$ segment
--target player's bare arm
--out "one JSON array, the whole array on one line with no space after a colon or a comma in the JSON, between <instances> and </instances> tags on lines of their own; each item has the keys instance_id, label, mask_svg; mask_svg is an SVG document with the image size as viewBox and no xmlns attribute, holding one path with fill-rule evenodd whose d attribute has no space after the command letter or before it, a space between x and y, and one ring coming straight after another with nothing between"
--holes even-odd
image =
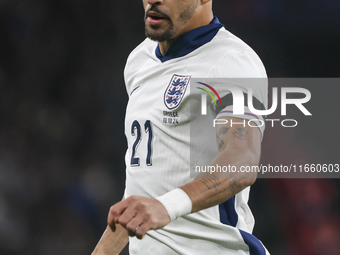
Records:
<instances>
[{"instance_id":1,"label":"player's bare arm","mask_svg":"<svg viewBox=\"0 0 340 255\"><path fill-rule=\"evenodd\" d=\"M118 255L124 248L127 244L129 240L128 237L128 233L126 229L121 226L122 225L116 224L118 225L114 225L114 231L112 231L112 230L109 225L108 225L99 241L94 250L91 255ZM123 197L122 202L125 198Z\"/></svg>"},{"instance_id":2,"label":"player's bare arm","mask_svg":"<svg viewBox=\"0 0 340 255\"><path fill-rule=\"evenodd\" d=\"M128 235L127 231L123 227L118 224L118 225L115 226L115 231L113 232L108 225L97 245L92 253L92 255L118 255L124 248L127 245L128 241Z\"/></svg>"},{"instance_id":3,"label":"player's bare arm","mask_svg":"<svg viewBox=\"0 0 340 255\"><path fill-rule=\"evenodd\" d=\"M254 166L259 164L261 147L261 133L259 128L250 127L247 125L243 126L242 124L230 126L229 124L216 126L216 140L220 153L211 163L211 165L228 166L228 165L235 166L238 170L242 166ZM222 203L241 191L255 182L256 178L256 173L245 173L238 172L234 173L216 173L212 174L208 173L203 173L197 176L194 181L181 187L188 195L192 202L192 212L194 212ZM232 118L234 122L240 122L240 119L228 117L222 117L228 120L228 124Z\"/></svg>"}]
</instances>

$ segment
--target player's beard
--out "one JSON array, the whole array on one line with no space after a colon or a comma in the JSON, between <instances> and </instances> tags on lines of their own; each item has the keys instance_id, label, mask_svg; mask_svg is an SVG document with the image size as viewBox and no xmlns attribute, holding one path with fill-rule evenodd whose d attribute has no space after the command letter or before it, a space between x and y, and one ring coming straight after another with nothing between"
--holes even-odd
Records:
<instances>
[{"instance_id":1,"label":"player's beard","mask_svg":"<svg viewBox=\"0 0 340 255\"><path fill-rule=\"evenodd\" d=\"M145 32L146 36L152 40L160 42L165 41L171 39L173 39L179 31L179 28L181 24L186 24L193 16L197 7L197 5L190 5L190 6L181 12L177 19L177 23L179 23L180 24L176 26L168 16L166 14L168 25L166 28L160 28L148 26L145 26ZM165 14L161 12L156 8L158 7L153 6L150 10L160 13L164 15L166 15Z\"/></svg>"},{"instance_id":2,"label":"player's beard","mask_svg":"<svg viewBox=\"0 0 340 255\"><path fill-rule=\"evenodd\" d=\"M175 33L175 28L171 20L169 19L167 20L169 24L168 25L165 29L160 28L156 28L145 26L145 32L146 36L152 40L160 42L168 40L172 38Z\"/></svg>"}]
</instances>

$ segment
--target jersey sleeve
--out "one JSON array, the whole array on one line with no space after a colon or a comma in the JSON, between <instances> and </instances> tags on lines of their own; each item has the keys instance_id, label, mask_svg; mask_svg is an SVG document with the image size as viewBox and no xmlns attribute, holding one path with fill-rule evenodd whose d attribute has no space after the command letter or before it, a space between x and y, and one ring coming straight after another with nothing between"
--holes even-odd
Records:
<instances>
[{"instance_id":1,"label":"jersey sleeve","mask_svg":"<svg viewBox=\"0 0 340 255\"><path fill-rule=\"evenodd\" d=\"M265 129L265 116L252 113L249 108L248 103L248 96L251 89L252 102L255 109L262 110L267 109L268 105L267 92L268 94L268 84L266 72L262 62L255 52L249 48L243 51L230 53L220 59L211 70L210 77L215 79L214 83L215 87L218 87L219 95L223 105L218 104L215 108L216 114L216 118L225 117L225 116L238 118L246 120L247 125L252 120L261 131L262 137ZM232 87L236 88L242 92L244 99L244 114L238 115L233 114L233 97L231 93L231 89ZM251 123L249 125L253 126L255 124Z\"/></svg>"}]
</instances>

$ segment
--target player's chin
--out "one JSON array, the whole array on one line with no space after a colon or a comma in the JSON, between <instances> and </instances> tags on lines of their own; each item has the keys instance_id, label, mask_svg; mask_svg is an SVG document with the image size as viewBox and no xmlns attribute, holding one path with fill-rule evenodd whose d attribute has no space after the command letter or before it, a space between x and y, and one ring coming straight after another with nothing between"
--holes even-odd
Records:
<instances>
[{"instance_id":1,"label":"player's chin","mask_svg":"<svg viewBox=\"0 0 340 255\"><path fill-rule=\"evenodd\" d=\"M171 39L171 35L167 30L161 29L146 29L145 33L147 37L151 39L152 40L160 42L165 41Z\"/></svg>"}]
</instances>

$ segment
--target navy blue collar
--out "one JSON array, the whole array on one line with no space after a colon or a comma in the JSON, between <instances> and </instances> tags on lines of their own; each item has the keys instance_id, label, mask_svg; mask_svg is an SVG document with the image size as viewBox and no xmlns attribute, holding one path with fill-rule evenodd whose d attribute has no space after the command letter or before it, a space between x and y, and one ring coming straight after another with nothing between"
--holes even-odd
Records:
<instances>
[{"instance_id":1,"label":"navy blue collar","mask_svg":"<svg viewBox=\"0 0 340 255\"><path fill-rule=\"evenodd\" d=\"M173 44L169 48L164 56L161 54L158 43L155 53L158 59L163 62L176 58L181 57L186 55L212 40L220 29L224 25L220 23L217 17L215 17L210 24L205 26L199 27L188 32L184 34L177 38Z\"/></svg>"}]
</instances>

